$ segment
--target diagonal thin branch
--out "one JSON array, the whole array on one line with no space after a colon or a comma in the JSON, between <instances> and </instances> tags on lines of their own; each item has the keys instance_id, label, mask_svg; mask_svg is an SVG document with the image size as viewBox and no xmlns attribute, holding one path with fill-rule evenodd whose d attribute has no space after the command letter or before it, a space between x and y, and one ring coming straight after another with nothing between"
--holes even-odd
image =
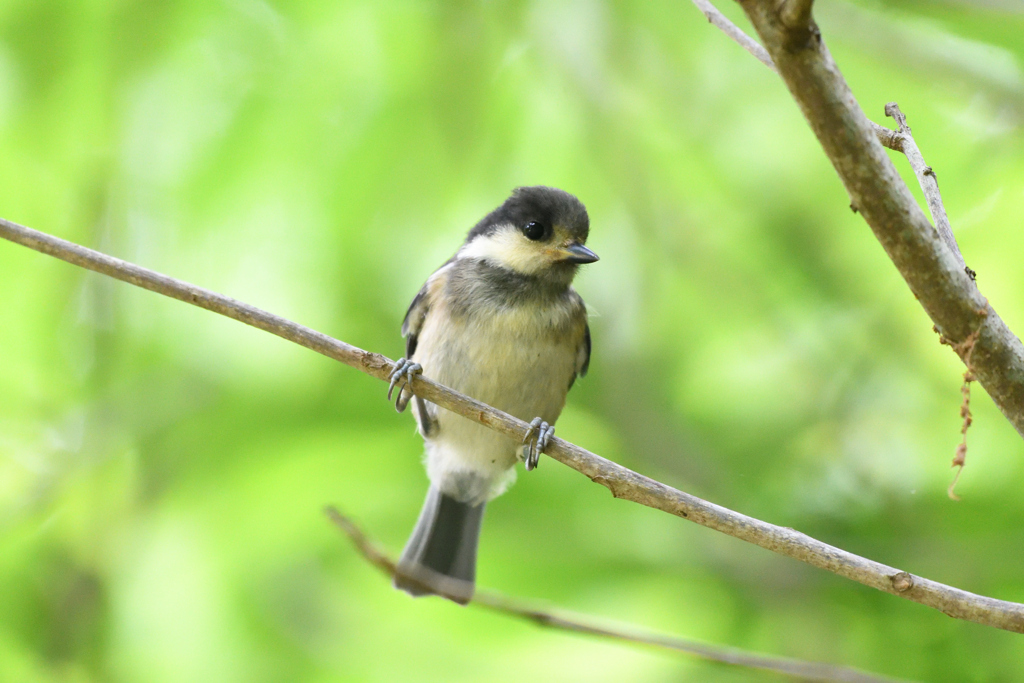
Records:
<instances>
[{"instance_id":1,"label":"diagonal thin branch","mask_svg":"<svg viewBox=\"0 0 1024 683\"><path fill-rule=\"evenodd\" d=\"M949 616L1024 634L1024 604L994 599L935 582L856 555L817 540L795 530L770 524L703 500L621 466L555 436L544 452L610 490L614 496L661 510L876 589L938 609ZM223 315L271 333L346 364L385 382L395 364L381 354L371 353L242 302L0 218L0 237L68 262ZM525 422L417 374L410 388L413 394L521 442L529 429Z\"/></svg>"},{"instance_id":2,"label":"diagonal thin branch","mask_svg":"<svg viewBox=\"0 0 1024 683\"><path fill-rule=\"evenodd\" d=\"M906 156L917 178L929 208L935 228L962 267L967 268L954 235L944 207L934 170L926 164L913 136L905 116L896 102L890 102L885 107L885 113L897 122L899 133L897 140L898 150ZM973 271L967 269L968 276L974 277Z\"/></svg>"},{"instance_id":3,"label":"diagonal thin branch","mask_svg":"<svg viewBox=\"0 0 1024 683\"><path fill-rule=\"evenodd\" d=\"M936 228L948 247L973 279L975 272L967 268L948 220L937 184L937 179L932 168L925 163L904 116L896 103L886 104L885 113L896 120L899 127L898 132L868 120L869 124L881 144L888 148L905 154L921 186ZM769 68L778 73L777 67L766 49L727 18L708 0L692 0L693 4L698 7L708 20ZM790 10L789 21L783 16L783 21L788 26L797 26L801 20L805 25L810 19L810 1L801 4L791 0L783 7ZM807 16L802 19L795 14L798 4L800 9L806 8Z\"/></svg>"},{"instance_id":4,"label":"diagonal thin branch","mask_svg":"<svg viewBox=\"0 0 1024 683\"><path fill-rule=\"evenodd\" d=\"M770 69L777 72L775 65L767 51L755 40L748 35L720 12L709 0L692 0L693 4L704 14L710 23L717 27Z\"/></svg>"},{"instance_id":5,"label":"diagonal thin branch","mask_svg":"<svg viewBox=\"0 0 1024 683\"><path fill-rule=\"evenodd\" d=\"M894 683L895 679L884 677L850 668L783 657L752 653L740 649L705 643L684 638L642 631L630 626L598 623L593 617L543 608L496 593L477 589L470 603L501 613L525 619L541 626L602 637L623 642L690 654L711 661L748 668L766 670L808 681L831 681L847 683ZM327 506L325 513L334 525L344 532L363 558L389 577L393 577L396 571L396 563L362 532L355 523L332 506Z\"/></svg>"},{"instance_id":6,"label":"diagonal thin branch","mask_svg":"<svg viewBox=\"0 0 1024 683\"><path fill-rule=\"evenodd\" d=\"M717 27L752 55L772 70L779 73L775 63L765 48L741 29L724 15L708 0L692 0L693 4L703 13L710 23ZM899 136L897 132L873 122L869 122L879 141L883 146L897 151L901 151Z\"/></svg>"}]
</instances>

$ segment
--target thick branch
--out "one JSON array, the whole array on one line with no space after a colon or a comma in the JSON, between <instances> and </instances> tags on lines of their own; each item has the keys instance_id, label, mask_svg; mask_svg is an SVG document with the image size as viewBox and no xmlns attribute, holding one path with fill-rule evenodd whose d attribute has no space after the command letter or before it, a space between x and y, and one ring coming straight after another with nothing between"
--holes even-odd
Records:
<instances>
[{"instance_id":1,"label":"thick branch","mask_svg":"<svg viewBox=\"0 0 1024 683\"><path fill-rule=\"evenodd\" d=\"M776 526L721 507L651 479L556 437L544 452L609 489L614 496L677 515L707 527L874 588L938 609L950 616L1024 634L1024 605L985 597L916 576L823 543L790 528ZM383 355L365 351L239 301L0 218L0 237L80 266L226 316L274 334L346 364L384 381L395 365ZM522 442L529 426L524 422L422 376L416 376L411 388L416 395ZM966 275L954 267L954 271L966 279Z\"/></svg>"},{"instance_id":2,"label":"thick branch","mask_svg":"<svg viewBox=\"0 0 1024 683\"><path fill-rule=\"evenodd\" d=\"M1018 432L1024 437L1024 347L994 310L919 207L889 159L819 35L799 49L791 49L793 37L789 28L782 23L773 0L740 0L782 76L857 207L940 333L955 344L961 344L977 331L979 336L971 354L971 370Z\"/></svg>"},{"instance_id":3,"label":"thick branch","mask_svg":"<svg viewBox=\"0 0 1024 683\"><path fill-rule=\"evenodd\" d=\"M525 619L538 625L620 641L690 654L708 660L742 667L772 671L806 681L839 681L853 683L880 683L893 680L849 668L780 657L750 653L736 648L724 647L673 636L643 632L631 627L598 623L591 617L544 609L499 594L477 589L471 603L502 613ZM325 512L330 520L346 534L363 558L390 577L396 573L396 563L373 543L352 520L344 516L335 507L326 507ZM424 586L431 593L432 586Z\"/></svg>"}]
</instances>

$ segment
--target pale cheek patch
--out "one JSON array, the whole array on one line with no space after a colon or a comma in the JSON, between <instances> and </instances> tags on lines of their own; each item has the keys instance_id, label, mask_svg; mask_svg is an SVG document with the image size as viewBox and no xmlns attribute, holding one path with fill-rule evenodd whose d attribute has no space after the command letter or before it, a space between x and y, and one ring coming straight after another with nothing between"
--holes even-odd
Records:
<instances>
[{"instance_id":1,"label":"pale cheek patch","mask_svg":"<svg viewBox=\"0 0 1024 683\"><path fill-rule=\"evenodd\" d=\"M522 274L533 275L541 272L550 267L553 260L547 251L530 242L513 226L501 229L490 235L477 237L459 251L458 258L473 258L480 259Z\"/></svg>"}]
</instances>

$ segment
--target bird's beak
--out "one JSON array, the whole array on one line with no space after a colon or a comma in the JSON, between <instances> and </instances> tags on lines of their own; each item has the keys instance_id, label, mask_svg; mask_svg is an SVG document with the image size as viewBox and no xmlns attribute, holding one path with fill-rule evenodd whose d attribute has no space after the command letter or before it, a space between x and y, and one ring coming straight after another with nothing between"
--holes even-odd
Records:
<instances>
[{"instance_id":1,"label":"bird's beak","mask_svg":"<svg viewBox=\"0 0 1024 683\"><path fill-rule=\"evenodd\" d=\"M587 264L595 262L599 260L598 255L583 245L575 242L562 249L562 252L566 261L577 264Z\"/></svg>"}]
</instances>

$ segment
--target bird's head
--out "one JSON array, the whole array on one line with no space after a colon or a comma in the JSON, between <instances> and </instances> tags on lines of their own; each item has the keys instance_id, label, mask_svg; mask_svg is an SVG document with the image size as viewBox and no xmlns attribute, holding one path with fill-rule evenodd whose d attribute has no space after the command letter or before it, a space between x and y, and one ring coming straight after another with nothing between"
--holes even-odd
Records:
<instances>
[{"instance_id":1,"label":"bird's head","mask_svg":"<svg viewBox=\"0 0 1024 683\"><path fill-rule=\"evenodd\" d=\"M540 277L570 283L578 265L596 262L599 257L585 246L589 231L589 219L585 207L575 196L558 189L542 186L518 187L503 204L485 217L471 230L458 254L458 258L472 258L523 275Z\"/></svg>"}]
</instances>

